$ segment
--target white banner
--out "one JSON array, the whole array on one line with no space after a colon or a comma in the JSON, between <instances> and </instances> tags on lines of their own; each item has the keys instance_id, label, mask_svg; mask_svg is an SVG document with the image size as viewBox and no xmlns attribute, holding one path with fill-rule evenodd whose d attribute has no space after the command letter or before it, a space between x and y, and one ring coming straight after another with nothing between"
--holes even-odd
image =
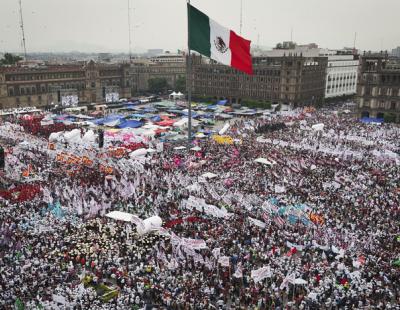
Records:
<instances>
[{"instance_id":1,"label":"white banner","mask_svg":"<svg viewBox=\"0 0 400 310\"><path fill-rule=\"evenodd\" d=\"M263 222L259 220L249 217L249 220L252 224L261 228L265 228L266 226L267 225Z\"/></svg>"},{"instance_id":2,"label":"white banner","mask_svg":"<svg viewBox=\"0 0 400 310\"><path fill-rule=\"evenodd\" d=\"M230 265L230 258L227 256L222 256L218 259L218 263L222 265L222 266L229 267Z\"/></svg>"},{"instance_id":3,"label":"white banner","mask_svg":"<svg viewBox=\"0 0 400 310\"><path fill-rule=\"evenodd\" d=\"M251 273L251 277L256 283L261 281L264 279L272 276L272 274L271 270L269 266L265 266L267 267L263 267L256 270L252 270Z\"/></svg>"}]
</instances>

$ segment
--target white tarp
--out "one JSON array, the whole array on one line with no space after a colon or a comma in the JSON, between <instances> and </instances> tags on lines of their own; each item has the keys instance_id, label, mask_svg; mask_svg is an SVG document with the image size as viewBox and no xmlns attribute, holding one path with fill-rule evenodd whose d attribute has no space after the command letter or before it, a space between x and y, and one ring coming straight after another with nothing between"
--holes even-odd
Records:
<instances>
[{"instance_id":1,"label":"white tarp","mask_svg":"<svg viewBox=\"0 0 400 310\"><path fill-rule=\"evenodd\" d=\"M280 186L282 185L275 184L275 185L274 189L275 193L282 193L286 192L286 190L285 186Z\"/></svg>"},{"instance_id":2,"label":"white tarp","mask_svg":"<svg viewBox=\"0 0 400 310\"><path fill-rule=\"evenodd\" d=\"M162 225L162 219L158 216L153 216L144 220L142 220L138 217L135 215L129 213L118 211L113 211L106 214L107 217L117 220L133 223L137 225L136 228L138 234L143 235L153 231L156 231L160 229Z\"/></svg>"},{"instance_id":3,"label":"white tarp","mask_svg":"<svg viewBox=\"0 0 400 310\"><path fill-rule=\"evenodd\" d=\"M319 124L312 125L312 129L316 131L321 131L323 130L325 125L323 123L319 123Z\"/></svg>"},{"instance_id":4,"label":"white tarp","mask_svg":"<svg viewBox=\"0 0 400 310\"><path fill-rule=\"evenodd\" d=\"M273 164L273 163L264 158L258 158L254 160L255 162L263 164L272 166Z\"/></svg>"},{"instance_id":5,"label":"white tarp","mask_svg":"<svg viewBox=\"0 0 400 310\"><path fill-rule=\"evenodd\" d=\"M221 130L219 131L219 135L224 135L227 131L229 129L230 125L229 123L225 123L225 124Z\"/></svg>"},{"instance_id":6,"label":"white tarp","mask_svg":"<svg viewBox=\"0 0 400 310\"><path fill-rule=\"evenodd\" d=\"M73 129L73 130L68 132L64 134L64 137L65 141L71 144L72 143L80 143L81 141L81 136L80 138L81 132L79 129Z\"/></svg>"},{"instance_id":7,"label":"white tarp","mask_svg":"<svg viewBox=\"0 0 400 310\"><path fill-rule=\"evenodd\" d=\"M61 137L63 133L61 132L54 132L50 134L49 138L49 142L57 142L60 137Z\"/></svg>"},{"instance_id":8,"label":"white tarp","mask_svg":"<svg viewBox=\"0 0 400 310\"><path fill-rule=\"evenodd\" d=\"M144 148L140 148L130 153L130 157L141 157L146 155L148 151L146 151L148 150Z\"/></svg>"},{"instance_id":9,"label":"white tarp","mask_svg":"<svg viewBox=\"0 0 400 310\"><path fill-rule=\"evenodd\" d=\"M96 142L96 137L93 131L94 130L88 130L84 135L82 139L82 141L89 143L93 143Z\"/></svg>"},{"instance_id":10,"label":"white tarp","mask_svg":"<svg viewBox=\"0 0 400 310\"><path fill-rule=\"evenodd\" d=\"M113 219L122 221L131 222L132 222L133 214L128 213L119 211L112 211L108 213L107 212L106 216Z\"/></svg>"},{"instance_id":11,"label":"white tarp","mask_svg":"<svg viewBox=\"0 0 400 310\"><path fill-rule=\"evenodd\" d=\"M156 231L160 229L162 225L162 219L158 216L153 216L144 220L143 221L142 225L137 225L137 230L138 234L143 235L153 231Z\"/></svg>"}]
</instances>

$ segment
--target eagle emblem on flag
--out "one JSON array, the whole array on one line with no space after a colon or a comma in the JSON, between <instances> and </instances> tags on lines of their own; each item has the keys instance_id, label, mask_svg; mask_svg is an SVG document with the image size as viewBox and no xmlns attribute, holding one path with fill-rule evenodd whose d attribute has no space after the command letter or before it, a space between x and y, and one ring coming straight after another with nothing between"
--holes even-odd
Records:
<instances>
[{"instance_id":1,"label":"eagle emblem on flag","mask_svg":"<svg viewBox=\"0 0 400 310\"><path fill-rule=\"evenodd\" d=\"M214 39L214 44L217 50L221 53L225 53L228 49L228 46L227 48L226 44L223 39L219 36Z\"/></svg>"}]
</instances>

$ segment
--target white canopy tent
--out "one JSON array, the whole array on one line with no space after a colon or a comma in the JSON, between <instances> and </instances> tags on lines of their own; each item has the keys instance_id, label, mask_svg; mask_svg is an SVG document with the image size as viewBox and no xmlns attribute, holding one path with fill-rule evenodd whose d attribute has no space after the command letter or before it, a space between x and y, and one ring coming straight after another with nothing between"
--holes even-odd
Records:
<instances>
[{"instance_id":1,"label":"white canopy tent","mask_svg":"<svg viewBox=\"0 0 400 310\"><path fill-rule=\"evenodd\" d=\"M175 91L173 92L169 95L169 98L173 100L182 99L184 98L184 94L183 94L180 92L176 93Z\"/></svg>"}]
</instances>

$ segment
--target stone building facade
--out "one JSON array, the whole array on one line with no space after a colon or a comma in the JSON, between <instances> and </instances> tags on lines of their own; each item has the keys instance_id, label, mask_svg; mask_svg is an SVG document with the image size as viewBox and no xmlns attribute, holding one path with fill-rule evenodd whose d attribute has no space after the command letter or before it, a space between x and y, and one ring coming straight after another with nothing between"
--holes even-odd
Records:
<instances>
[{"instance_id":1,"label":"stone building facade","mask_svg":"<svg viewBox=\"0 0 400 310\"><path fill-rule=\"evenodd\" d=\"M99 103L104 102L107 93L118 92L120 98L129 98L148 90L148 80L157 77L164 77L173 89L178 78L186 76L186 62L178 62L160 63L144 60L130 63L112 64L96 63L92 61L85 63L28 67L0 67L0 109L31 106L44 107L61 102L61 96L74 95L78 96L80 103Z\"/></svg>"},{"instance_id":2,"label":"stone building facade","mask_svg":"<svg viewBox=\"0 0 400 310\"><path fill-rule=\"evenodd\" d=\"M357 89L359 113L359 117L372 117L383 118L389 114L395 117L397 122L400 122L400 58L389 57L388 55L383 53L377 54L373 54L367 53L362 56L360 61L358 85Z\"/></svg>"},{"instance_id":3,"label":"stone building facade","mask_svg":"<svg viewBox=\"0 0 400 310\"><path fill-rule=\"evenodd\" d=\"M193 96L200 96L230 99L228 100L233 103L239 103L243 100L254 100L264 102L291 104L297 106L323 104L325 89L325 81L328 57L303 57L302 55L288 54L288 56L276 57L253 57L253 75L247 75L236 70L216 63L200 56L193 56L192 85Z\"/></svg>"}]
</instances>

